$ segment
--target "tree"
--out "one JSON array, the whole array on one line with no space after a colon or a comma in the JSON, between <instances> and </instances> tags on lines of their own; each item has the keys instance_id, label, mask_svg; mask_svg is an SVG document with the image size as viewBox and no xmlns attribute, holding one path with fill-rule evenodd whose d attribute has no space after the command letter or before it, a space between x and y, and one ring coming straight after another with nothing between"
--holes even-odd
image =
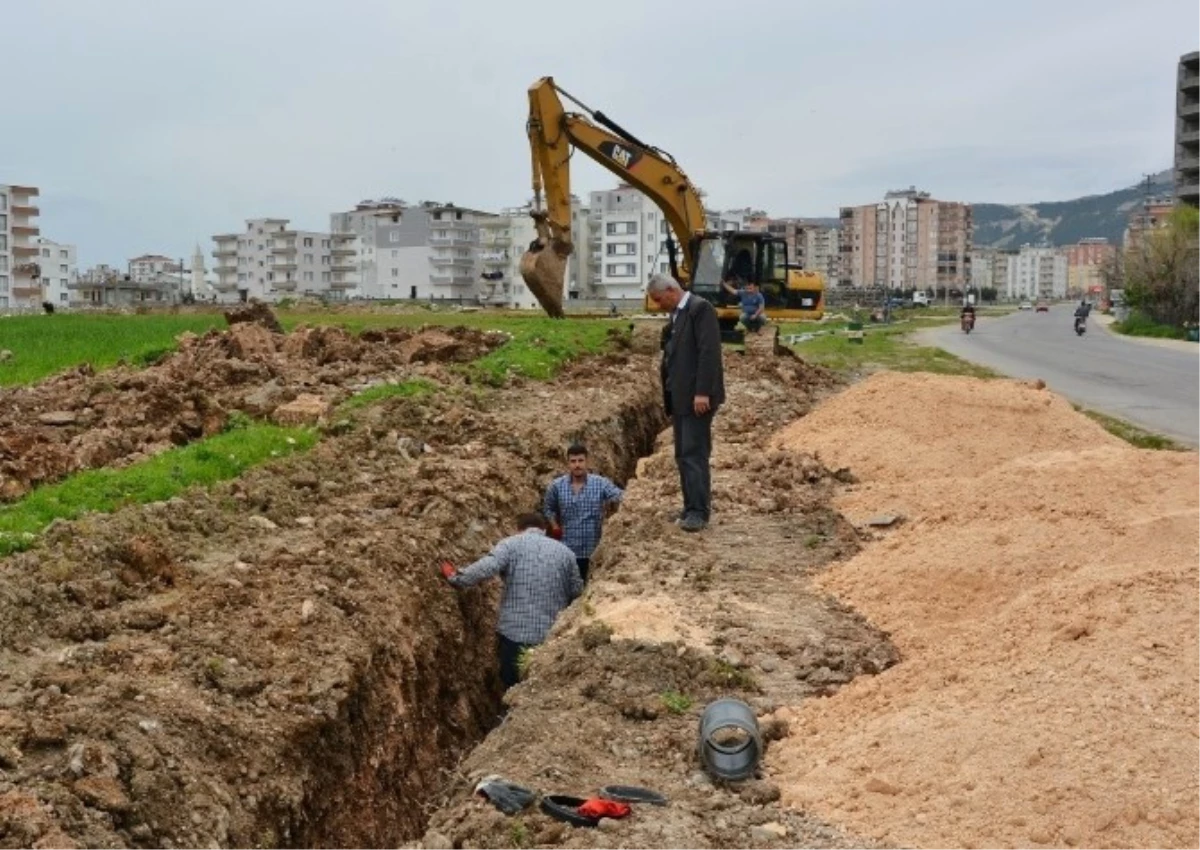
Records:
<instances>
[{"instance_id":1,"label":"tree","mask_svg":"<svg viewBox=\"0 0 1200 850\"><path fill-rule=\"evenodd\" d=\"M1129 251L1124 259L1125 298L1128 304L1159 323L1177 327L1200 320L1200 213L1193 207L1183 206L1174 210L1165 227L1143 233L1136 249Z\"/></svg>"}]
</instances>

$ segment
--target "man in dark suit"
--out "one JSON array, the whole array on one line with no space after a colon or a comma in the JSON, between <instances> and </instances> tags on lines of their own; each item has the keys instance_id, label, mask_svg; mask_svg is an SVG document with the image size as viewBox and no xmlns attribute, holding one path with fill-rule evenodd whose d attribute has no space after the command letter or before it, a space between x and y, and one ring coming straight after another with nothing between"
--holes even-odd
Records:
<instances>
[{"instance_id":1,"label":"man in dark suit","mask_svg":"<svg viewBox=\"0 0 1200 850\"><path fill-rule=\"evenodd\" d=\"M658 307L670 312L670 323L664 330L661 369L665 410L672 420L676 461L679 471L684 505L679 522L681 529L697 533L707 527L711 511L711 478L709 461L712 447L712 421L717 410L725 400L719 324L715 310L710 303L683 290L676 280L666 275L656 275L649 281L648 294Z\"/></svg>"}]
</instances>

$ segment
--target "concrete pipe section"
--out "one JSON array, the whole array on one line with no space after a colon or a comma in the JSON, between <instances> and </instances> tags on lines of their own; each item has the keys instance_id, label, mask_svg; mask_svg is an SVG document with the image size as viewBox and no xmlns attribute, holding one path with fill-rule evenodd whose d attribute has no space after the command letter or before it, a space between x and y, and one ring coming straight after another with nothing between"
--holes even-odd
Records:
<instances>
[{"instance_id":1,"label":"concrete pipe section","mask_svg":"<svg viewBox=\"0 0 1200 850\"><path fill-rule=\"evenodd\" d=\"M709 773L718 779L736 781L753 777L762 753L762 740L754 710L747 704L737 699L720 699L709 704L701 716L699 728L698 749L701 762Z\"/></svg>"}]
</instances>

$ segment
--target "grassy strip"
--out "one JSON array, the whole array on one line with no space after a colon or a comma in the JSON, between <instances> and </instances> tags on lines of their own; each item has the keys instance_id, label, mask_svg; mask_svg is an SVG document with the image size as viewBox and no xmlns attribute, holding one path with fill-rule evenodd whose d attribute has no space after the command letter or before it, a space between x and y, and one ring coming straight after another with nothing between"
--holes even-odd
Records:
<instances>
[{"instance_id":1,"label":"grassy strip","mask_svg":"<svg viewBox=\"0 0 1200 850\"><path fill-rule=\"evenodd\" d=\"M1178 451L1187 451L1187 448L1170 439L1146 430L1123 420L1084 408L1079 405L1073 405L1075 409L1095 421L1111 434L1139 448L1153 450Z\"/></svg>"},{"instance_id":2,"label":"grassy strip","mask_svg":"<svg viewBox=\"0 0 1200 850\"><path fill-rule=\"evenodd\" d=\"M51 315L14 316L0 319L0 349L11 351L13 356L0 363L0 386L32 383L68 368L88 362L97 370L114 365L121 360L137 364L150 364L176 348L175 337L186 331L201 333L215 327L226 327L222 314L163 314L129 315L55 313Z\"/></svg>"},{"instance_id":3,"label":"grassy strip","mask_svg":"<svg viewBox=\"0 0 1200 850\"><path fill-rule=\"evenodd\" d=\"M1159 324L1144 314L1136 311L1131 311L1125 320L1113 323L1112 328L1119 333L1132 336L1173 339L1186 339L1186 328Z\"/></svg>"},{"instance_id":4,"label":"grassy strip","mask_svg":"<svg viewBox=\"0 0 1200 850\"><path fill-rule=\"evenodd\" d=\"M359 409L382 400L395 397L410 398L418 398L433 393L438 389L438 385L431 381L421 378L417 378L397 383L389 383L375 386L354 395L339 405L339 410L344 412Z\"/></svg>"},{"instance_id":5,"label":"grassy strip","mask_svg":"<svg viewBox=\"0 0 1200 850\"><path fill-rule=\"evenodd\" d=\"M887 369L905 372L928 372L939 374L992 378L1000 376L992 370L966 361L938 348L912 344L904 338L914 331L957 320L957 316L892 325L867 325L862 344L851 342L843 332L846 326L786 325L781 327L781 334L812 332L816 329L829 332L808 341L796 344L793 348L803 359L838 371L857 372Z\"/></svg>"},{"instance_id":6,"label":"grassy strip","mask_svg":"<svg viewBox=\"0 0 1200 850\"><path fill-rule=\"evenodd\" d=\"M120 469L101 469L85 471L57 483L38 488L17 502L0 507L0 557L29 548L35 539L54 519L74 519L88 512L111 513L126 505L164 501L194 485L208 486L238 476L251 467L273 459L311 448L317 441L316 431L303 428L288 428L263 424L250 424L183 447L167 451L145 461Z\"/></svg>"}]
</instances>

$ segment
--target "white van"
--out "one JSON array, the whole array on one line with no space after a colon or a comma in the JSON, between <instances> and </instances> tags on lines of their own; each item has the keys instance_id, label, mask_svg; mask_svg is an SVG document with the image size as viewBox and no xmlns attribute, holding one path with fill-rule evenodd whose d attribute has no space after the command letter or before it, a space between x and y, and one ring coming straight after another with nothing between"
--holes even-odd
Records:
<instances>
[{"instance_id":1,"label":"white van","mask_svg":"<svg viewBox=\"0 0 1200 850\"><path fill-rule=\"evenodd\" d=\"M912 302L915 305L929 306L930 301L928 293L923 291L917 291L913 293Z\"/></svg>"}]
</instances>

